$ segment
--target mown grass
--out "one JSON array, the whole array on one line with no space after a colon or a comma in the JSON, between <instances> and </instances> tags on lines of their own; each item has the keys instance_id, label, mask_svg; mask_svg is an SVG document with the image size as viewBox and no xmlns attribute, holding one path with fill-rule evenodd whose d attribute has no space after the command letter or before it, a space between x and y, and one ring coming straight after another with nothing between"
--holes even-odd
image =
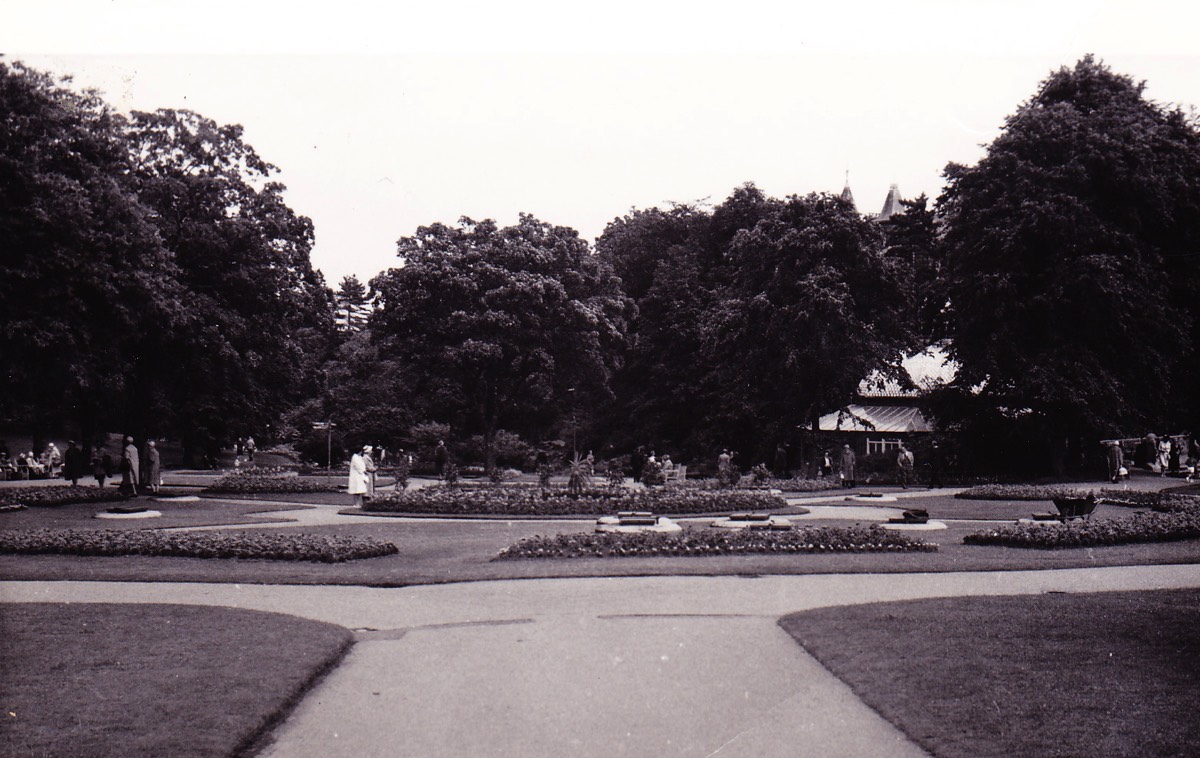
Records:
<instances>
[{"instance_id":1,"label":"mown grass","mask_svg":"<svg viewBox=\"0 0 1200 758\"><path fill-rule=\"evenodd\" d=\"M72 604L0 604L0 621L5 647L0 659L0 756L98 756L147 757L227 756L241 754L306 690L313 680L338 660L353 640L349 631L337 626L277 614L232 609L166 605Z\"/></svg>"},{"instance_id":2,"label":"mown grass","mask_svg":"<svg viewBox=\"0 0 1200 758\"><path fill-rule=\"evenodd\" d=\"M1194 710L1200 699L1200 589L1152 592L957 598L821 609L788 616L780 622L785 630L869 704L936 756L1167 756L1194 754Z\"/></svg>"}]
</instances>

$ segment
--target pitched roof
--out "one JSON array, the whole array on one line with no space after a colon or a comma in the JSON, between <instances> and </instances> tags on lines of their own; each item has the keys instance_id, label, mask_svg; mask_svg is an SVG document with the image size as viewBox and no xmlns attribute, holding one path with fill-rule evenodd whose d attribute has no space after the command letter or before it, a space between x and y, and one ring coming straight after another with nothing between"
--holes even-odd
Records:
<instances>
[{"instance_id":1,"label":"pitched roof","mask_svg":"<svg viewBox=\"0 0 1200 758\"><path fill-rule=\"evenodd\" d=\"M902 213L903 209L900 203L900 196L897 184L891 184L882 209L880 213L876 216L876 220L883 221L888 219L893 215Z\"/></svg>"},{"instance_id":2,"label":"pitched roof","mask_svg":"<svg viewBox=\"0 0 1200 758\"><path fill-rule=\"evenodd\" d=\"M888 433L931 432L931 427L918 409L914 407L866 405L851 404L842 410L827 414L819 419L819 430L824 431L865 432Z\"/></svg>"}]
</instances>

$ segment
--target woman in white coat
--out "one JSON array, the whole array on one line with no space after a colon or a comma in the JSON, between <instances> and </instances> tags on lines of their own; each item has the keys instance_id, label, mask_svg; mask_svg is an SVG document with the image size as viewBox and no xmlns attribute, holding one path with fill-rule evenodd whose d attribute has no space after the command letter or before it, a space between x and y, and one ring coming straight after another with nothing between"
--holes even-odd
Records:
<instances>
[{"instance_id":1,"label":"woman in white coat","mask_svg":"<svg viewBox=\"0 0 1200 758\"><path fill-rule=\"evenodd\" d=\"M347 493L354 495L354 504L360 508L363 504L363 496L368 492L368 481L367 466L362 452L356 452L351 458ZM364 451L368 450L368 447L364 447Z\"/></svg>"}]
</instances>

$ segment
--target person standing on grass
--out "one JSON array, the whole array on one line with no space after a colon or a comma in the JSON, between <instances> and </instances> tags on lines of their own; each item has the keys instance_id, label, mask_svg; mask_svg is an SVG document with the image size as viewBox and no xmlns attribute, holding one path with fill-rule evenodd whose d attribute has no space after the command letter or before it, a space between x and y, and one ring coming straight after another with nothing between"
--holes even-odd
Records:
<instances>
[{"instance_id":1,"label":"person standing on grass","mask_svg":"<svg viewBox=\"0 0 1200 758\"><path fill-rule=\"evenodd\" d=\"M897 458L898 470L898 478L903 489L907 489L908 484L912 479L914 464L914 458L913 453L909 450L901 442Z\"/></svg>"},{"instance_id":2,"label":"person standing on grass","mask_svg":"<svg viewBox=\"0 0 1200 758\"><path fill-rule=\"evenodd\" d=\"M85 471L83 451L77 445L75 441L69 440L67 449L64 454L64 478L71 481L72 486L77 486L79 478L83 476Z\"/></svg>"},{"instance_id":3,"label":"person standing on grass","mask_svg":"<svg viewBox=\"0 0 1200 758\"><path fill-rule=\"evenodd\" d=\"M139 454L131 436L126 436L121 466L122 470L122 482L120 487L122 492L128 495L136 495L140 472Z\"/></svg>"},{"instance_id":4,"label":"person standing on grass","mask_svg":"<svg viewBox=\"0 0 1200 758\"><path fill-rule=\"evenodd\" d=\"M368 475L366 461L363 454L369 451L369 446L365 446L361 452L357 452L351 457L347 492L354 496L354 504L359 507L363 506L364 496L368 490Z\"/></svg>"},{"instance_id":5,"label":"person standing on grass","mask_svg":"<svg viewBox=\"0 0 1200 758\"><path fill-rule=\"evenodd\" d=\"M855 486L856 480L856 475L855 471L856 463L856 454L849 444L844 444L839 459L839 474L844 488L851 488Z\"/></svg>"},{"instance_id":6,"label":"person standing on grass","mask_svg":"<svg viewBox=\"0 0 1200 758\"><path fill-rule=\"evenodd\" d=\"M252 436L247 436L245 446L246 451L249 462L253 463L256 449L256 443Z\"/></svg>"}]
</instances>

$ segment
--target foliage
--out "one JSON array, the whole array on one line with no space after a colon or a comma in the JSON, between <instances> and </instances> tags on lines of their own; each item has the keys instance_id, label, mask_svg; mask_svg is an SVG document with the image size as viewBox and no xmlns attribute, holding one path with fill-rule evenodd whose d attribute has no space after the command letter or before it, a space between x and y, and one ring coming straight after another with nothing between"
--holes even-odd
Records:
<instances>
[{"instance_id":1,"label":"foliage","mask_svg":"<svg viewBox=\"0 0 1200 758\"><path fill-rule=\"evenodd\" d=\"M1034 501L1048 501L1057 498L1078 498L1087 496L1089 492L1064 485L993 484L984 484L964 489L954 496L960 499Z\"/></svg>"},{"instance_id":2,"label":"foliage","mask_svg":"<svg viewBox=\"0 0 1200 758\"><path fill-rule=\"evenodd\" d=\"M694 457L730 444L759 458L770 455L779 443L792 441L798 423L809 427L820 413L848 404L862 378L875 370L899 378L899 358L917 342L911 326L901 258L885 256L883 231L838 198L822 195L773 199L751 185L745 185L709 213L685 206L670 211L636 211L611 223L597 243L599 255L612 262L638 306L632 350L609 421L615 435L632 418L637 425L628 438L652 438Z\"/></svg>"},{"instance_id":3,"label":"foliage","mask_svg":"<svg viewBox=\"0 0 1200 758\"><path fill-rule=\"evenodd\" d=\"M937 551L936 543L922 542L875 526L867 527L832 527L777 530L749 530L688 529L672 534L642 532L629 534L609 533L568 534L528 538L502 551L494 560L552 558L728 555L754 553L788 553L888 552Z\"/></svg>"},{"instance_id":4,"label":"foliage","mask_svg":"<svg viewBox=\"0 0 1200 758\"><path fill-rule=\"evenodd\" d=\"M88 441L117 420L136 364L176 321L172 304L179 299L175 265L161 245L150 211L136 198L129 179L133 164L122 138L123 121L93 93L77 94L47 75L0 60L0 239L5 253L0 258L0 346L0 416L33 424L78 423Z\"/></svg>"},{"instance_id":5,"label":"foliage","mask_svg":"<svg viewBox=\"0 0 1200 758\"><path fill-rule=\"evenodd\" d=\"M1171 377L1176 364L1194 351L1196 298L1173 281L1196 283L1195 264L1186 262L1200 239L1200 137L1188 117L1144 98L1143 86L1088 57L1049 76L1032 99L1018 107L977 166L948 165L939 210L944 222L945 285L949 300L947 327L951 357L961 365L954 385L986 406L1029 415L1041 425L1040 436L1058 446L1050 463L1062 469L1067 438L1091 439L1113 430L1141 429L1165 419L1172 392L1146 389L1194 386L1195 377Z\"/></svg>"},{"instance_id":6,"label":"foliage","mask_svg":"<svg viewBox=\"0 0 1200 758\"><path fill-rule=\"evenodd\" d=\"M383 493L364 505L364 510L376 512L459 514L534 515L612 514L623 511L648 511L667 514L714 513L775 510L787 506L781 498L763 493L710 491L681 488L658 489L642 491L608 488L590 488L574 493L562 488L546 489L532 485L506 485L499 486L454 487L450 486L432 486L409 492Z\"/></svg>"},{"instance_id":7,"label":"foliage","mask_svg":"<svg viewBox=\"0 0 1200 758\"><path fill-rule=\"evenodd\" d=\"M1079 520L1062 523L1019 524L1000 527L970 534L963 538L967 544L1049 549L1104 546L1152 542L1161 542L1200 538L1200 508L1189 507L1168 513L1138 512L1127 518Z\"/></svg>"},{"instance_id":8,"label":"foliage","mask_svg":"<svg viewBox=\"0 0 1200 758\"><path fill-rule=\"evenodd\" d=\"M666 480L662 465L657 461L648 461L644 465L641 479L642 483L648 487L664 485Z\"/></svg>"},{"instance_id":9,"label":"foliage","mask_svg":"<svg viewBox=\"0 0 1200 758\"><path fill-rule=\"evenodd\" d=\"M264 467L252 466L234 470L214 482L205 489L205 493L222 494L288 493L327 492L334 491L327 482L305 479L291 474L290 470L280 467Z\"/></svg>"},{"instance_id":10,"label":"foliage","mask_svg":"<svg viewBox=\"0 0 1200 758\"><path fill-rule=\"evenodd\" d=\"M62 554L88 556L113 556L136 555L206 558L232 558L274 560L311 561L330 563L394 554L399 551L394 544L360 537L324 536L309 534L275 533L166 532L145 530L32 529L28 530L0 530L0 553L21 554Z\"/></svg>"},{"instance_id":11,"label":"foliage","mask_svg":"<svg viewBox=\"0 0 1200 758\"><path fill-rule=\"evenodd\" d=\"M495 466L493 439L501 425L546 426L574 394L602 397L608 393L610 376L618 364L630 306L611 270L588 252L587 245L574 230L553 226L523 214L516 226L501 228L492 221L461 220L456 228L436 223L398 241L398 254L405 264L378 276L371 284L380 294L380 305L370 325L384 357L400 359L414 371L414 390L443 418L462 415L485 437L486 467Z\"/></svg>"},{"instance_id":12,"label":"foliage","mask_svg":"<svg viewBox=\"0 0 1200 758\"><path fill-rule=\"evenodd\" d=\"M102 488L65 485L67 486L22 486L7 488L0 488L0 506L10 505L43 506L56 506L79 503L95 503L120 501L128 498L116 488Z\"/></svg>"},{"instance_id":13,"label":"foliage","mask_svg":"<svg viewBox=\"0 0 1200 758\"><path fill-rule=\"evenodd\" d=\"M764 463L759 463L752 467L749 476L753 484L761 485L766 484L772 480L773 476Z\"/></svg>"}]
</instances>

